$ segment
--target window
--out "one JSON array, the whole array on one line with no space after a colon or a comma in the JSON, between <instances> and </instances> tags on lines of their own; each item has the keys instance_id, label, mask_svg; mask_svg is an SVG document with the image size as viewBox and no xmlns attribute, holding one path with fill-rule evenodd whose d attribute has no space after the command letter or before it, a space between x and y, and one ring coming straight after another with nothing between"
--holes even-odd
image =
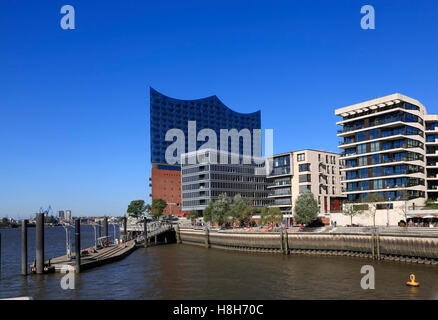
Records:
<instances>
[{"instance_id":1,"label":"window","mask_svg":"<svg viewBox=\"0 0 438 320\"><path fill-rule=\"evenodd\" d=\"M368 176L368 169L360 169L360 178L367 178Z\"/></svg>"},{"instance_id":2,"label":"window","mask_svg":"<svg viewBox=\"0 0 438 320\"><path fill-rule=\"evenodd\" d=\"M372 155L371 158L371 163L374 164L379 164L380 162L380 155L378 154L374 154L376 155Z\"/></svg>"},{"instance_id":3,"label":"window","mask_svg":"<svg viewBox=\"0 0 438 320\"><path fill-rule=\"evenodd\" d=\"M311 182L311 175L309 174L302 174L304 175L299 175L299 182Z\"/></svg>"},{"instance_id":4,"label":"window","mask_svg":"<svg viewBox=\"0 0 438 320\"><path fill-rule=\"evenodd\" d=\"M380 150L380 143L378 142L374 142L370 144L370 150L371 152L375 152Z\"/></svg>"},{"instance_id":5,"label":"window","mask_svg":"<svg viewBox=\"0 0 438 320\"><path fill-rule=\"evenodd\" d=\"M379 180L374 180L373 185L375 190L376 189L383 189L383 180L381 179L377 179Z\"/></svg>"},{"instance_id":6,"label":"window","mask_svg":"<svg viewBox=\"0 0 438 320\"><path fill-rule=\"evenodd\" d=\"M378 130L379 129L373 129L369 131L370 138L369 138L370 140L375 139L377 139L379 137Z\"/></svg>"},{"instance_id":7,"label":"window","mask_svg":"<svg viewBox=\"0 0 438 320\"><path fill-rule=\"evenodd\" d=\"M305 161L305 154L303 153L299 153L301 154L297 154L297 160L298 162Z\"/></svg>"},{"instance_id":8,"label":"window","mask_svg":"<svg viewBox=\"0 0 438 320\"><path fill-rule=\"evenodd\" d=\"M366 181L361 181L361 190L369 190L369 182L368 180Z\"/></svg>"},{"instance_id":9,"label":"window","mask_svg":"<svg viewBox=\"0 0 438 320\"><path fill-rule=\"evenodd\" d=\"M312 190L311 189L311 185L300 185L299 188L299 192L300 194L304 192Z\"/></svg>"},{"instance_id":10,"label":"window","mask_svg":"<svg viewBox=\"0 0 438 320\"><path fill-rule=\"evenodd\" d=\"M364 131L360 132L359 133L358 131L357 136L356 138L358 142L366 140L366 136Z\"/></svg>"},{"instance_id":11,"label":"window","mask_svg":"<svg viewBox=\"0 0 438 320\"><path fill-rule=\"evenodd\" d=\"M362 144L357 146L357 151L359 154L364 153L366 153L366 144Z\"/></svg>"},{"instance_id":12,"label":"window","mask_svg":"<svg viewBox=\"0 0 438 320\"><path fill-rule=\"evenodd\" d=\"M374 167L373 169L372 167L373 177L377 177L381 176L381 167Z\"/></svg>"},{"instance_id":13,"label":"window","mask_svg":"<svg viewBox=\"0 0 438 320\"><path fill-rule=\"evenodd\" d=\"M310 164L308 163L304 164L300 164L299 167L299 172L310 171Z\"/></svg>"},{"instance_id":14,"label":"window","mask_svg":"<svg viewBox=\"0 0 438 320\"><path fill-rule=\"evenodd\" d=\"M347 171L346 176L347 180L355 179L357 176L357 172L355 171Z\"/></svg>"},{"instance_id":15,"label":"window","mask_svg":"<svg viewBox=\"0 0 438 320\"><path fill-rule=\"evenodd\" d=\"M363 166L367 165L367 157L365 156L360 157L358 158L359 162L359 166Z\"/></svg>"}]
</instances>

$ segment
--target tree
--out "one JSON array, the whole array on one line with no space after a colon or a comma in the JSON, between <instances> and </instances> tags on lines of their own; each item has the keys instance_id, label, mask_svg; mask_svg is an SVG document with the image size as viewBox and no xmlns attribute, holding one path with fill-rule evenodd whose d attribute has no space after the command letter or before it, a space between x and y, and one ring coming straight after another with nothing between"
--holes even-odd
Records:
<instances>
[{"instance_id":1,"label":"tree","mask_svg":"<svg viewBox=\"0 0 438 320\"><path fill-rule=\"evenodd\" d=\"M368 193L366 197L364 198L364 202L368 204L368 214L372 217L373 221L373 226L375 230L376 227L375 220L376 216L377 206L378 202L383 202L384 200L383 196L379 193Z\"/></svg>"},{"instance_id":2,"label":"tree","mask_svg":"<svg viewBox=\"0 0 438 320\"><path fill-rule=\"evenodd\" d=\"M281 223L282 219L283 219L283 215L281 211L278 207L264 207L262 210L260 222L263 224L271 224L273 228L275 223Z\"/></svg>"},{"instance_id":3,"label":"tree","mask_svg":"<svg viewBox=\"0 0 438 320\"><path fill-rule=\"evenodd\" d=\"M7 217L3 217L1 221L3 224L8 224L9 223L9 219Z\"/></svg>"},{"instance_id":4,"label":"tree","mask_svg":"<svg viewBox=\"0 0 438 320\"><path fill-rule=\"evenodd\" d=\"M359 206L356 206L352 204L348 205L343 207L343 214L347 216L350 216L351 221L351 225L353 225L353 217L362 213L362 211Z\"/></svg>"},{"instance_id":5,"label":"tree","mask_svg":"<svg viewBox=\"0 0 438 320\"><path fill-rule=\"evenodd\" d=\"M295 203L295 207L294 209L295 213L294 218L297 223L302 224L307 224L311 223L315 218L316 220L319 210L317 202L314 197L313 192L307 191L301 194L300 194Z\"/></svg>"},{"instance_id":6,"label":"tree","mask_svg":"<svg viewBox=\"0 0 438 320\"><path fill-rule=\"evenodd\" d=\"M162 214L167 205L166 201L162 199L154 199L152 203L152 208L151 206L152 212L152 214L157 218Z\"/></svg>"},{"instance_id":7,"label":"tree","mask_svg":"<svg viewBox=\"0 0 438 320\"><path fill-rule=\"evenodd\" d=\"M210 200L207 205L203 212L204 221L207 222L212 221L212 214L214 206L214 202L211 200Z\"/></svg>"},{"instance_id":8,"label":"tree","mask_svg":"<svg viewBox=\"0 0 438 320\"><path fill-rule=\"evenodd\" d=\"M146 209L144 200L133 200L129 205L127 211L128 215L135 218L140 218L144 213Z\"/></svg>"},{"instance_id":9,"label":"tree","mask_svg":"<svg viewBox=\"0 0 438 320\"><path fill-rule=\"evenodd\" d=\"M152 215L152 208L151 204L146 204L145 208L145 212L148 216Z\"/></svg>"},{"instance_id":10,"label":"tree","mask_svg":"<svg viewBox=\"0 0 438 320\"><path fill-rule=\"evenodd\" d=\"M234 198L232 203L230 206L230 214L234 227L234 222L237 220L241 220L243 217L247 209L247 205L243 199L242 198L240 194L236 194Z\"/></svg>"},{"instance_id":11,"label":"tree","mask_svg":"<svg viewBox=\"0 0 438 320\"><path fill-rule=\"evenodd\" d=\"M231 200L227 195L226 193L223 193L219 195L218 200L214 202L212 211L211 216L212 221L214 221L221 225L226 221L229 215L230 211L231 204Z\"/></svg>"}]
</instances>

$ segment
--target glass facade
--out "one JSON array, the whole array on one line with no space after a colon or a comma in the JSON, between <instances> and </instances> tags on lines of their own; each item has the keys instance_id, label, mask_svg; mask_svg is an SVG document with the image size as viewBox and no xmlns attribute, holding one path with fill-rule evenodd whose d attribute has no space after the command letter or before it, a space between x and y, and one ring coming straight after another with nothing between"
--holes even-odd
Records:
<instances>
[{"instance_id":1,"label":"glass facade","mask_svg":"<svg viewBox=\"0 0 438 320\"><path fill-rule=\"evenodd\" d=\"M217 136L218 150L220 146L220 129L236 129L239 131L243 129L248 129L251 134L251 143L253 138L253 129L261 129L261 112L257 111L253 113L244 114L233 111L225 105L215 96L194 100L181 100L168 97L150 87L150 132L151 162L165 164L165 152L167 148L172 142L165 142L165 136L167 131L174 128L182 130L185 135L185 151L188 152L188 121L196 121L196 135L201 130L205 128L209 128L215 131ZM205 141L197 141L195 136L197 150ZM242 141L239 142L240 147L239 154L243 151Z\"/></svg>"},{"instance_id":2,"label":"glass facade","mask_svg":"<svg viewBox=\"0 0 438 320\"><path fill-rule=\"evenodd\" d=\"M364 107L360 110L355 110L344 117L343 129L337 132L344 139L340 144L344 150L342 156L346 166L346 191L349 202L363 202L365 197L370 193L379 193L385 201L406 200L425 197L425 172L423 151L426 139L424 131L425 124L424 120L419 114L420 107L401 101L394 103L387 104L383 103L372 107Z\"/></svg>"}]
</instances>

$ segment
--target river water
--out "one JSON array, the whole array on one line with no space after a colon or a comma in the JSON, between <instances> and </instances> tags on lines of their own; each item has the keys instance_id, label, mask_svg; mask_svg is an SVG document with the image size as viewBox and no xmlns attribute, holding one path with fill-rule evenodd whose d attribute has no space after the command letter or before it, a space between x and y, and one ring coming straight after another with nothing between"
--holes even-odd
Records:
<instances>
[{"instance_id":1,"label":"river water","mask_svg":"<svg viewBox=\"0 0 438 320\"><path fill-rule=\"evenodd\" d=\"M23 296L31 296L35 299L438 299L438 266L411 264L384 261L380 262L350 257L338 257L245 253L213 249L181 244L172 244L138 249L121 261L86 271L76 276L75 290L63 290L60 285L63 274L31 275L24 277L20 275L20 229L0 230L2 237L2 261L0 281L0 298ZM45 228L46 258L65 254L65 230L61 227ZM375 290L363 290L359 284L363 276L360 272L362 265L372 265L375 269ZM81 226L81 241L84 248L94 244L94 232L91 226ZM29 228L29 262L33 261L35 254L35 228ZM418 288L412 288L405 285L410 273L415 273L417 279L422 285ZM108 230L113 233L112 227Z\"/></svg>"}]
</instances>

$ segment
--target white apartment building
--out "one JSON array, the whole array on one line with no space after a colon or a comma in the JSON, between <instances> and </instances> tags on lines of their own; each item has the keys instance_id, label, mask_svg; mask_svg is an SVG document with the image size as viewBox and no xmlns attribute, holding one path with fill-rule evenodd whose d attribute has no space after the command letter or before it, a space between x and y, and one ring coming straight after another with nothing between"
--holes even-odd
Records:
<instances>
[{"instance_id":1,"label":"white apartment building","mask_svg":"<svg viewBox=\"0 0 438 320\"><path fill-rule=\"evenodd\" d=\"M407 211L424 206L426 198L438 200L438 115L427 115L426 109L419 101L397 93L391 95L336 109L335 114L343 119L336 123L343 127L338 132L337 136L343 139L338 146L343 150L341 158L346 166L340 170L345 173L347 201L353 205L366 203L368 193L379 193L384 200L377 205L376 218L376 225L397 225L401 220L406 221ZM372 225L372 218L368 211L354 218L353 223L367 225ZM333 217L339 225L350 224L350 218L340 213Z\"/></svg>"}]
</instances>

